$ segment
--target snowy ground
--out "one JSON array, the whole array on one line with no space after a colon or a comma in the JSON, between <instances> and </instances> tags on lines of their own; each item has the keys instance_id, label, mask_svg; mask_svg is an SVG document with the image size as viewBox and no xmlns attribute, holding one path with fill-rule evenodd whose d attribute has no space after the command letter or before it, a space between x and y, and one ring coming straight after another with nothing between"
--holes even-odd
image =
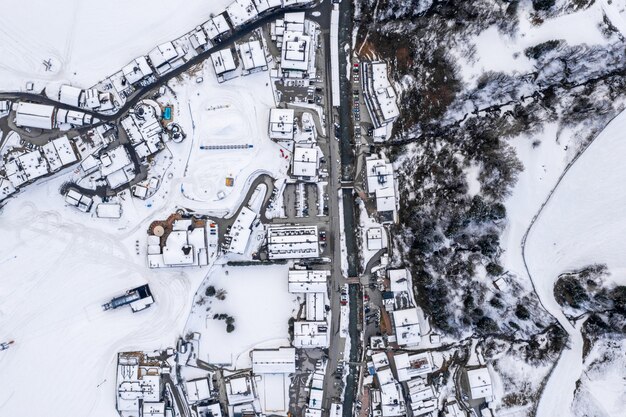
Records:
<instances>
[{"instance_id":1,"label":"snowy ground","mask_svg":"<svg viewBox=\"0 0 626 417\"><path fill-rule=\"evenodd\" d=\"M249 351L255 347L271 348L289 345L288 334L288 319L295 316L302 301L297 299L297 295L288 293L288 264L285 265L269 265L237 267L228 267L224 265L217 265L200 287L187 323L185 333L194 332L201 332L199 358L210 363L234 365L239 369L251 367ZM235 330L231 333L226 332L225 321L213 319L214 314L227 314L235 318ZM217 291L225 290L225 300L205 296L207 286L214 286Z\"/></svg>"},{"instance_id":2,"label":"snowy ground","mask_svg":"<svg viewBox=\"0 0 626 417\"><path fill-rule=\"evenodd\" d=\"M626 244L626 217L623 213L623 208L626 204L626 195L620 191L626 178L626 170L621 157L626 151L626 145L622 133L626 127L626 111L611 122L583 155L571 168L544 209L528 236L526 253L529 269L539 296L546 307L561 323L570 334L572 347L564 352L546 388L545 395L540 404L538 415L569 416L569 410L563 407L564 403L571 404L575 383L582 373L582 335L567 320L553 297L553 286L559 273L595 263L606 263L611 274L608 278L621 285L626 284L626 260L623 255L623 248ZM606 392L598 401L610 401L610 392Z\"/></svg>"},{"instance_id":3,"label":"snowy ground","mask_svg":"<svg viewBox=\"0 0 626 417\"><path fill-rule=\"evenodd\" d=\"M0 90L11 91L24 89L26 81L34 81L38 89L42 89L46 82L64 80L82 87L88 87L118 70L136 57L147 53L158 44L174 39L209 19L212 14L221 13L232 0L186 0L183 8L174 3L161 0L136 0L129 2L122 0L113 0L105 2L86 2L79 0L32 0L11 3L10 7L4 7L0 19L0 54L3 58L0 64ZM43 62L51 59L52 68L47 72Z\"/></svg>"},{"instance_id":4,"label":"snowy ground","mask_svg":"<svg viewBox=\"0 0 626 417\"><path fill-rule=\"evenodd\" d=\"M578 387L572 410L572 415L579 417L589 416L602 417L621 416L626 408L626 383L624 377L624 371L626 367L626 358L623 354L626 350L626 340L600 339L585 360L585 371L581 378L582 384Z\"/></svg>"},{"instance_id":5,"label":"snowy ground","mask_svg":"<svg viewBox=\"0 0 626 417\"><path fill-rule=\"evenodd\" d=\"M179 123L188 136L180 146L174 144L170 146L185 170L180 187L183 198L181 202L184 206L200 210L207 208L207 201L213 211L217 211L222 208L238 206L252 180L262 173L268 174L276 178L287 175L290 161L280 154L281 147L269 139L268 132L269 113L275 102L268 71L237 77L219 85L210 61L206 61L190 76L185 76L180 80L173 80L170 84L176 96L169 94L160 99L161 104L174 104L174 122ZM251 145L249 149L210 150L210 146L226 146L231 145ZM226 177L234 178L234 187L227 187L225 183ZM202 77L203 83L194 82L198 77ZM222 201L217 195L221 192L225 196Z\"/></svg>"},{"instance_id":6,"label":"snowy ground","mask_svg":"<svg viewBox=\"0 0 626 417\"><path fill-rule=\"evenodd\" d=\"M144 254L136 255L133 247L137 238L144 243L147 222L137 218L137 228L127 228L116 222L123 230L119 230L108 221L93 219L65 205L56 192L62 181L58 180L27 191L5 208L0 219L0 278L0 340L14 339L16 344L0 356L0 407L2 415L23 416L37 415L64 416L69 414L87 416L117 416L112 398L114 390L116 353L121 350L150 350L172 346L183 326L190 308L192 295L204 274L196 269L181 271L167 270L146 272ZM100 306L111 298L146 282L150 284L157 303L145 311L133 314L128 307L104 313Z\"/></svg>"}]
</instances>

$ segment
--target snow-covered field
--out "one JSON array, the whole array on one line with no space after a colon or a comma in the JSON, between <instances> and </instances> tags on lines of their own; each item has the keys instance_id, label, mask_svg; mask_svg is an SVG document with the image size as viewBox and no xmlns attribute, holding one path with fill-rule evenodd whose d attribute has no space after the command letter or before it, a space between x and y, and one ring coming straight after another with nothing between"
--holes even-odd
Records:
<instances>
[{"instance_id":1,"label":"snow-covered field","mask_svg":"<svg viewBox=\"0 0 626 417\"><path fill-rule=\"evenodd\" d=\"M233 365L240 369L252 366L248 352L255 347L271 348L289 345L288 334L288 319L294 317L302 300L298 300L297 296L288 292L288 264L282 265L249 266L229 267L225 265L216 265L198 291L184 333L201 332L199 359L212 363ZM235 319L233 332L227 333L225 321L213 319L214 314L227 314ZM205 291L208 286L213 286L216 290L225 292L225 300L220 300L215 297L207 297Z\"/></svg>"},{"instance_id":2,"label":"snow-covered field","mask_svg":"<svg viewBox=\"0 0 626 417\"><path fill-rule=\"evenodd\" d=\"M27 81L34 81L38 89L42 89L47 81L67 81L82 87L88 87L120 69L135 57L146 54L158 44L174 39L209 19L211 15L222 12L231 0L185 0L184 5L162 0L134 0L130 2L123 0L100 1L64 0L53 1L43 0L30 0L21 2L4 3L0 19L0 90L11 91L24 89ZM51 69L47 72L43 62L51 60Z\"/></svg>"},{"instance_id":3,"label":"snow-covered field","mask_svg":"<svg viewBox=\"0 0 626 417\"><path fill-rule=\"evenodd\" d=\"M626 150L623 133L626 128L626 112L623 112L611 122L572 167L561 182L528 235L526 257L536 290L544 305L561 323L570 334L572 347L564 352L546 388L546 393L540 404L539 415L568 416L570 411L562 404L571 404L575 383L582 373L582 337L578 329L569 324L553 296L553 287L559 273L579 268L594 263L606 264L611 274L608 278L621 286L626 284L626 259L622 253L626 243L626 218L622 208L626 206L626 195L621 190L626 178L626 170L621 157ZM606 399L596 398L601 402Z\"/></svg>"},{"instance_id":4,"label":"snow-covered field","mask_svg":"<svg viewBox=\"0 0 626 417\"><path fill-rule=\"evenodd\" d=\"M115 375L115 359L117 351L143 349L150 350L172 346L187 317L193 292L203 276L200 270L146 272L143 255L139 257L132 249L135 239L145 240L144 223L137 219L140 228L120 231L107 222L97 222L63 205L61 198L51 194L61 184L53 182L25 194L4 208L0 221L0 340L14 339L15 345L0 355L0 414L16 416L49 415L116 416L113 399ZM100 305L129 289L148 282L158 302L148 310L134 314L127 308L104 312Z\"/></svg>"}]
</instances>

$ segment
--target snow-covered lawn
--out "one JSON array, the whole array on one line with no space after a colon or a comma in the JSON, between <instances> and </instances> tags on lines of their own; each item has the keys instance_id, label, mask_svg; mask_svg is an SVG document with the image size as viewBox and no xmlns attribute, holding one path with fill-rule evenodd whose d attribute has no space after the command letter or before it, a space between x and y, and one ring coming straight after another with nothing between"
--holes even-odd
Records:
<instances>
[{"instance_id":1,"label":"snow-covered lawn","mask_svg":"<svg viewBox=\"0 0 626 417\"><path fill-rule=\"evenodd\" d=\"M251 367L249 352L254 347L271 347L288 346L288 320L297 313L301 301L296 295L288 293L288 273L289 265L269 265L229 267L225 265L216 265L199 289L184 333L201 332L199 359L216 364L231 364L239 368ZM227 333L225 321L213 319L214 314L227 314L235 319L233 332ZM205 291L211 285L218 291L225 290L225 300L219 300L215 296L207 297Z\"/></svg>"},{"instance_id":2,"label":"snow-covered lawn","mask_svg":"<svg viewBox=\"0 0 626 417\"><path fill-rule=\"evenodd\" d=\"M23 89L27 81L34 81L39 90L48 81L65 80L81 87L88 87L118 70L136 57L147 53L158 44L174 39L209 19L212 14L221 13L232 0L186 0L183 4L161 0L112 0L103 2L76 0L31 0L6 4L0 16L0 55L2 59L0 65L0 89L13 91ZM51 59L51 69L47 72L43 62Z\"/></svg>"}]
</instances>

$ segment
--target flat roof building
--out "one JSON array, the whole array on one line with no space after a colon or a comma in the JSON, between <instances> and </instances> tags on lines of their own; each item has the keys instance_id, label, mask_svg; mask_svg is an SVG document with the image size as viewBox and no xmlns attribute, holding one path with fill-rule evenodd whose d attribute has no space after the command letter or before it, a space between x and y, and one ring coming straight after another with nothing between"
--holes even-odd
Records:
<instances>
[{"instance_id":1,"label":"flat roof building","mask_svg":"<svg viewBox=\"0 0 626 417\"><path fill-rule=\"evenodd\" d=\"M395 188L395 181L393 168L392 164L376 155L371 155L366 157L366 177L368 193L375 195L376 207L384 223L389 222L395 222L397 217L397 200Z\"/></svg>"},{"instance_id":2,"label":"flat roof building","mask_svg":"<svg viewBox=\"0 0 626 417\"><path fill-rule=\"evenodd\" d=\"M49 130L55 128L55 107L48 105L37 104L35 103L19 102L16 111L15 123L17 126L35 128L45 129Z\"/></svg>"},{"instance_id":3,"label":"flat roof building","mask_svg":"<svg viewBox=\"0 0 626 417\"><path fill-rule=\"evenodd\" d=\"M269 135L272 140L293 140L295 129L295 111L291 109L272 108L270 111L269 130Z\"/></svg>"},{"instance_id":4,"label":"flat roof building","mask_svg":"<svg viewBox=\"0 0 626 417\"><path fill-rule=\"evenodd\" d=\"M329 346L329 340L328 325L326 321L296 321L294 324L294 336L293 345L297 348L317 348L315 347L323 348Z\"/></svg>"},{"instance_id":5,"label":"flat roof building","mask_svg":"<svg viewBox=\"0 0 626 417\"><path fill-rule=\"evenodd\" d=\"M253 0L236 0L232 3L226 7L226 12L232 24L236 28L257 18L258 16L258 12L254 4Z\"/></svg>"},{"instance_id":6,"label":"flat roof building","mask_svg":"<svg viewBox=\"0 0 626 417\"><path fill-rule=\"evenodd\" d=\"M231 240L229 241L228 251L239 254L244 254L248 244L252 230L252 225L257 215L254 211L245 206L243 206L231 228L230 232L227 235L227 239Z\"/></svg>"},{"instance_id":7,"label":"flat roof building","mask_svg":"<svg viewBox=\"0 0 626 417\"><path fill-rule=\"evenodd\" d=\"M307 180L316 177L318 173L319 163L318 150L316 146L314 147L296 144L298 145L295 146L292 163L292 176Z\"/></svg>"},{"instance_id":8,"label":"flat roof building","mask_svg":"<svg viewBox=\"0 0 626 417\"><path fill-rule=\"evenodd\" d=\"M365 61L361 63L361 80L366 106L375 128L378 128L392 124L399 116L399 109L397 104L395 91L391 85L388 76L387 64L381 61L369 62Z\"/></svg>"},{"instance_id":9,"label":"flat roof building","mask_svg":"<svg viewBox=\"0 0 626 417\"><path fill-rule=\"evenodd\" d=\"M491 377L487 367L483 367L481 368L473 369L467 371L467 377L470 390L470 397L475 400L484 398L490 401L493 396L493 390Z\"/></svg>"},{"instance_id":10,"label":"flat roof building","mask_svg":"<svg viewBox=\"0 0 626 417\"><path fill-rule=\"evenodd\" d=\"M270 259L289 259L312 258L319 256L318 232L317 226L273 226L268 228L267 235L268 251Z\"/></svg>"},{"instance_id":11,"label":"flat roof building","mask_svg":"<svg viewBox=\"0 0 626 417\"><path fill-rule=\"evenodd\" d=\"M225 81L225 75L233 71L237 68L231 48L226 48L211 54L211 59L218 81L221 82Z\"/></svg>"},{"instance_id":12,"label":"flat roof building","mask_svg":"<svg viewBox=\"0 0 626 417\"><path fill-rule=\"evenodd\" d=\"M296 369L296 365L295 348L282 347L277 349L257 350L252 350L252 369L254 374L275 374L279 373L286 374L294 373Z\"/></svg>"},{"instance_id":13,"label":"flat roof building","mask_svg":"<svg viewBox=\"0 0 626 417\"><path fill-rule=\"evenodd\" d=\"M258 71L267 70L268 68L265 52L261 43L258 39L240 44L238 48L243 64L243 73L246 75Z\"/></svg>"},{"instance_id":14,"label":"flat roof building","mask_svg":"<svg viewBox=\"0 0 626 417\"><path fill-rule=\"evenodd\" d=\"M325 270L316 270L290 269L288 275L288 289L290 293L327 293L327 281L331 271Z\"/></svg>"},{"instance_id":15,"label":"flat roof building","mask_svg":"<svg viewBox=\"0 0 626 417\"><path fill-rule=\"evenodd\" d=\"M394 310L392 314L393 318L396 338L396 342L401 346L416 346L421 342L421 338L418 313L416 308L408 308L410 309Z\"/></svg>"},{"instance_id":16,"label":"flat roof building","mask_svg":"<svg viewBox=\"0 0 626 417\"><path fill-rule=\"evenodd\" d=\"M230 31L230 28L223 13L214 17L203 24L202 27L211 41L226 33Z\"/></svg>"}]
</instances>

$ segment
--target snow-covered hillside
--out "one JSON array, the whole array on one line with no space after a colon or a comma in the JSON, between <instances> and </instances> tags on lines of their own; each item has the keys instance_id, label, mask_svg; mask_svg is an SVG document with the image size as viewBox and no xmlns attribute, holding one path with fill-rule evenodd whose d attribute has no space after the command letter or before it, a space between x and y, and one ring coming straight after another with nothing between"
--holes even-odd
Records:
<instances>
[{"instance_id":1,"label":"snow-covered hillside","mask_svg":"<svg viewBox=\"0 0 626 417\"><path fill-rule=\"evenodd\" d=\"M186 0L183 8L175 3L162 0L135 0L131 2L120 0L87 3L81 0L34 0L12 3L3 9L0 19L0 54L3 58L0 64L0 91L14 91L24 89L26 82L31 81L40 89L49 81L66 81L81 87L89 87L116 71L136 57L146 54L157 45L175 38L209 19L211 15L223 11L229 0ZM49 60L51 64L49 71L43 63Z\"/></svg>"}]
</instances>

